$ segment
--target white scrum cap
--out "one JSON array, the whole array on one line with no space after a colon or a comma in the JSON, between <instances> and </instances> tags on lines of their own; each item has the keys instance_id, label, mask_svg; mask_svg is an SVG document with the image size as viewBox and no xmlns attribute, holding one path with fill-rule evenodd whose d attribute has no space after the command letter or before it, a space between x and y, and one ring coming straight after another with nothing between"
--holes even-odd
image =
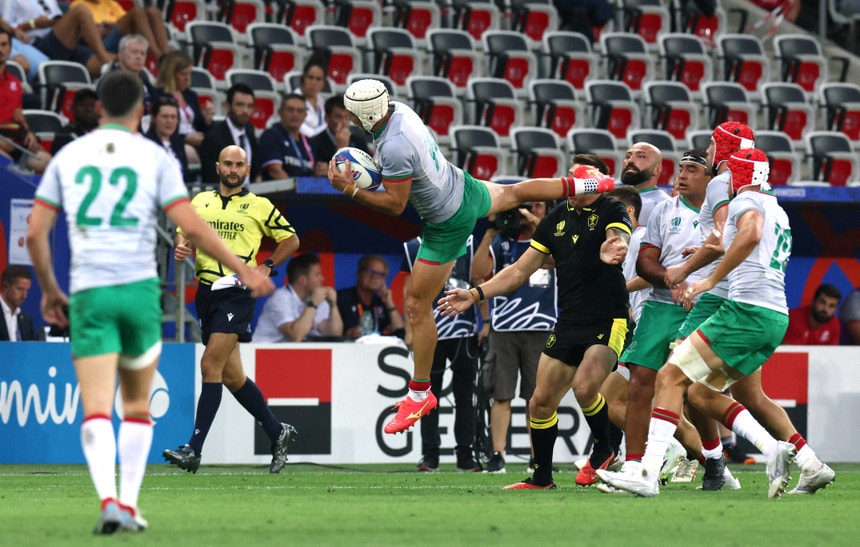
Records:
<instances>
[{"instance_id":1,"label":"white scrum cap","mask_svg":"<svg viewBox=\"0 0 860 547\"><path fill-rule=\"evenodd\" d=\"M387 114L389 109L389 94L384 84L378 80L364 79L355 82L348 87L344 96L344 104L347 110L353 113L359 120L366 131L370 132L375 124Z\"/></svg>"}]
</instances>

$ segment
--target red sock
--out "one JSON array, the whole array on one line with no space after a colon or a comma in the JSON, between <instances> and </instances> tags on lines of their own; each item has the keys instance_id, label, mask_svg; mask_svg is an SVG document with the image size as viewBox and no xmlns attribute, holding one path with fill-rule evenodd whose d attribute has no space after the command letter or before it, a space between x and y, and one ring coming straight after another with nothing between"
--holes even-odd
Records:
<instances>
[{"instance_id":1,"label":"red sock","mask_svg":"<svg viewBox=\"0 0 860 547\"><path fill-rule=\"evenodd\" d=\"M428 391L431 387L431 383L429 379L425 380L419 380L411 379L408 388L413 391Z\"/></svg>"},{"instance_id":2,"label":"red sock","mask_svg":"<svg viewBox=\"0 0 860 547\"><path fill-rule=\"evenodd\" d=\"M702 441L702 445L703 449L708 450L714 450L719 447L721 442L719 437L709 441Z\"/></svg>"},{"instance_id":3,"label":"red sock","mask_svg":"<svg viewBox=\"0 0 860 547\"><path fill-rule=\"evenodd\" d=\"M807 443L803 437L798 433L796 433L790 437L788 442L794 445L798 451L805 446Z\"/></svg>"}]
</instances>

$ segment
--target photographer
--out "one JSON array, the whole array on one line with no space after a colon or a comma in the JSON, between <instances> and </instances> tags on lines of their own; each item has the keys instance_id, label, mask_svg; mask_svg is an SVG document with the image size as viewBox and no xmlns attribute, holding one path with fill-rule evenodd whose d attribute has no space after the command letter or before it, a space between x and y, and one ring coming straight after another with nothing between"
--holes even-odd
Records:
<instances>
[{"instance_id":1,"label":"photographer","mask_svg":"<svg viewBox=\"0 0 860 547\"><path fill-rule=\"evenodd\" d=\"M520 379L519 395L526 401L526 424L529 423L528 402L534 392L538 363L548 335L553 329L557 313L555 269L547 263L544 268L538 269L527 282L511 293L493 298L491 302L491 317L483 322L480 338L488 337L489 351L486 362L485 384L493 400L490 417L493 454L485 469L491 473L505 473L504 457L511 416L511 402L515 394L518 375ZM528 202L519 208L500 213L491 218L486 232L475 254L476 258L475 275L496 273L514 262L528 249L537 225L546 214L550 205L544 202ZM488 257L488 261L483 263L486 271L480 272L482 260L477 257Z\"/></svg>"}]
</instances>

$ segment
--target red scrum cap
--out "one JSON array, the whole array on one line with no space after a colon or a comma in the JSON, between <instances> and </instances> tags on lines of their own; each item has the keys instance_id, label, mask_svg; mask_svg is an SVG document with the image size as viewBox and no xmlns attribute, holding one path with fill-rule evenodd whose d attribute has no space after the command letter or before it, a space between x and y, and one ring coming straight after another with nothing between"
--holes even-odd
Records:
<instances>
[{"instance_id":1,"label":"red scrum cap","mask_svg":"<svg viewBox=\"0 0 860 547\"><path fill-rule=\"evenodd\" d=\"M768 179L770 167L767 155L762 151L757 149L739 150L731 155L728 160L728 167L731 174L731 182L733 191L736 195L740 188L753 185L761 185L768 187Z\"/></svg>"},{"instance_id":2,"label":"red scrum cap","mask_svg":"<svg viewBox=\"0 0 860 547\"><path fill-rule=\"evenodd\" d=\"M715 144L714 166L719 166L720 163L728 160L733 153L739 150L754 148L755 144L755 135L752 129L748 126L739 122L725 122L717 127L712 134Z\"/></svg>"}]
</instances>

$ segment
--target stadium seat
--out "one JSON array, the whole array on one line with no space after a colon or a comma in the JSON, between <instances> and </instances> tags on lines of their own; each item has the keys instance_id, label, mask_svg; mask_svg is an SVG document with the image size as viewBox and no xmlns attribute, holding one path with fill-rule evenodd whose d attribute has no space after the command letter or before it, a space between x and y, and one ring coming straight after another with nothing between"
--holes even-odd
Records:
<instances>
[{"instance_id":1,"label":"stadium seat","mask_svg":"<svg viewBox=\"0 0 860 547\"><path fill-rule=\"evenodd\" d=\"M727 19L725 11L721 8L717 6L713 15L709 17L704 15L695 5L694 2L686 2L684 8L679 10L680 19L679 26L679 31L697 36L703 40L709 47L714 48L719 37L725 32ZM741 26L745 26L743 22Z\"/></svg>"},{"instance_id":2,"label":"stadium seat","mask_svg":"<svg viewBox=\"0 0 860 547\"><path fill-rule=\"evenodd\" d=\"M860 85L853 83L827 83L822 85L819 91L819 102L824 114L824 125L827 130L840 131L846 134L853 143L860 143Z\"/></svg>"},{"instance_id":3,"label":"stadium seat","mask_svg":"<svg viewBox=\"0 0 860 547\"><path fill-rule=\"evenodd\" d=\"M43 108L62 114L69 120L73 119L72 106L74 96L79 89L92 86L89 71L82 65L76 62L49 60L39 65L38 74L40 85L40 96Z\"/></svg>"},{"instance_id":4,"label":"stadium seat","mask_svg":"<svg viewBox=\"0 0 860 547\"><path fill-rule=\"evenodd\" d=\"M616 178L620 177L620 171L624 156L619 151L619 145L614 135L607 130L599 129L573 129L568 134L565 141L570 155L582 153L592 153L601 158L609 168L610 175Z\"/></svg>"},{"instance_id":5,"label":"stadium seat","mask_svg":"<svg viewBox=\"0 0 860 547\"><path fill-rule=\"evenodd\" d=\"M405 29L414 37L419 45L425 45L428 37L428 33L433 29L438 29L441 25L441 13L440 8L436 3L429 1L417 1L397 0L393 2L394 8L394 26Z\"/></svg>"},{"instance_id":6,"label":"stadium seat","mask_svg":"<svg viewBox=\"0 0 860 547\"><path fill-rule=\"evenodd\" d=\"M756 109L750 102L746 89L737 82L711 82L703 86L703 104L706 115L707 125L711 127L715 127L727 121L735 121L743 123L755 129L756 123Z\"/></svg>"},{"instance_id":7,"label":"stadium seat","mask_svg":"<svg viewBox=\"0 0 860 547\"><path fill-rule=\"evenodd\" d=\"M304 48L298 45L298 38L290 28L282 24L268 23L252 23L247 27L248 42L254 52L254 68L268 72L277 81L282 81L285 74L293 70L301 69L304 61Z\"/></svg>"},{"instance_id":8,"label":"stadium seat","mask_svg":"<svg viewBox=\"0 0 860 547\"><path fill-rule=\"evenodd\" d=\"M395 84L388 76L372 73L352 72L347 79L347 86L350 85L356 81L364 79L374 79L380 81L385 86L391 97L396 97L400 93L397 86Z\"/></svg>"},{"instance_id":9,"label":"stadium seat","mask_svg":"<svg viewBox=\"0 0 860 547\"><path fill-rule=\"evenodd\" d=\"M214 77L206 69L199 67L192 67L191 83L190 87L198 96L198 103L202 110L211 104L214 107L216 116L220 116L222 108L222 101L216 87L216 83Z\"/></svg>"},{"instance_id":10,"label":"stadium seat","mask_svg":"<svg viewBox=\"0 0 860 547\"><path fill-rule=\"evenodd\" d=\"M336 91L341 92L345 90L347 78L350 72L357 71L362 71L362 64L361 55L353 40L349 31L341 27L330 25L312 25L305 30L309 49L318 54L325 56L328 66L327 75L335 85Z\"/></svg>"},{"instance_id":11,"label":"stadium seat","mask_svg":"<svg viewBox=\"0 0 860 547\"><path fill-rule=\"evenodd\" d=\"M597 77L598 70L597 55L593 53L591 45L585 36L579 33L564 31L553 31L545 34L542 44L541 55L543 59L541 77L566 80L579 92L583 92L586 82Z\"/></svg>"},{"instance_id":12,"label":"stadium seat","mask_svg":"<svg viewBox=\"0 0 860 547\"><path fill-rule=\"evenodd\" d=\"M680 155L677 149L674 136L665 131L653 129L635 129L628 132L627 139L630 145L642 142L654 145L660 150L662 158L662 170L658 182L659 185L671 185L678 170L680 159Z\"/></svg>"},{"instance_id":13,"label":"stadium seat","mask_svg":"<svg viewBox=\"0 0 860 547\"><path fill-rule=\"evenodd\" d=\"M515 157L516 175L532 178L548 178L562 176L569 166L567 157L561 152L562 148L560 140L554 132L545 128L527 127L511 129L511 147Z\"/></svg>"},{"instance_id":14,"label":"stadium seat","mask_svg":"<svg viewBox=\"0 0 860 547\"><path fill-rule=\"evenodd\" d=\"M231 26L238 35L244 39L248 26L257 21L265 21L266 8L262 0L230 0L221 3L222 8L217 19Z\"/></svg>"},{"instance_id":15,"label":"stadium seat","mask_svg":"<svg viewBox=\"0 0 860 547\"><path fill-rule=\"evenodd\" d=\"M471 106L471 120L474 125L482 125L491 128L502 139L502 143L506 144L512 128L522 125L524 115L523 103L516 98L516 93L511 83L506 80L498 78L474 78L467 84L466 103Z\"/></svg>"},{"instance_id":16,"label":"stadium seat","mask_svg":"<svg viewBox=\"0 0 860 547\"><path fill-rule=\"evenodd\" d=\"M26 72L21 65L16 62L11 60L6 60L6 70L18 79L22 83L22 87L26 93L32 93L32 89L28 81Z\"/></svg>"},{"instance_id":17,"label":"stadium seat","mask_svg":"<svg viewBox=\"0 0 860 547\"><path fill-rule=\"evenodd\" d=\"M382 11L379 3L371 0L334 0L334 16L335 24L350 30L358 46L363 46L367 41L369 30L382 24Z\"/></svg>"},{"instance_id":18,"label":"stadium seat","mask_svg":"<svg viewBox=\"0 0 860 547\"><path fill-rule=\"evenodd\" d=\"M452 6L453 14L452 27L464 30L470 34L474 40L480 41L485 31L501 29L502 12L492 0L452 0Z\"/></svg>"},{"instance_id":19,"label":"stadium seat","mask_svg":"<svg viewBox=\"0 0 860 547\"><path fill-rule=\"evenodd\" d=\"M495 176L503 175L507 172L505 163L507 154L499 145L499 138L493 130L487 127L465 125L452 127L450 135L451 148L453 153L455 165L463 169L476 178L483 180L489 180Z\"/></svg>"},{"instance_id":20,"label":"stadium seat","mask_svg":"<svg viewBox=\"0 0 860 547\"><path fill-rule=\"evenodd\" d=\"M584 122L584 114L581 102L576 99L575 90L571 84L565 80L547 79L539 79L529 82L529 101L532 106L534 123L538 126L548 128L555 132L559 138L564 138L571 129L581 127Z\"/></svg>"},{"instance_id":21,"label":"stadium seat","mask_svg":"<svg viewBox=\"0 0 860 547\"><path fill-rule=\"evenodd\" d=\"M295 32L298 36L304 36L308 27L316 25L324 24L325 20L326 7L321 0L287 0L287 6L283 18L283 22Z\"/></svg>"},{"instance_id":22,"label":"stadium seat","mask_svg":"<svg viewBox=\"0 0 860 547\"><path fill-rule=\"evenodd\" d=\"M162 9L165 21L175 29L174 36L185 36L186 27L189 22L206 19L207 12L205 4L203 0L166 0L163 5Z\"/></svg>"},{"instance_id":23,"label":"stadium seat","mask_svg":"<svg viewBox=\"0 0 860 547\"><path fill-rule=\"evenodd\" d=\"M433 75L446 78L452 83L459 94L464 93L469 79L483 75L483 56L478 53L474 40L466 31L455 29L433 29L427 32L428 49L431 56L431 66Z\"/></svg>"},{"instance_id":24,"label":"stadium seat","mask_svg":"<svg viewBox=\"0 0 860 547\"><path fill-rule=\"evenodd\" d=\"M559 24L559 18L557 9L550 0L511 0L511 29L524 34L530 41L530 48L537 49L540 45L545 34L558 28Z\"/></svg>"},{"instance_id":25,"label":"stadium seat","mask_svg":"<svg viewBox=\"0 0 860 547\"><path fill-rule=\"evenodd\" d=\"M463 110L461 102L456 96L456 92L452 83L445 78L433 76L413 76L407 79L408 95L416 112L435 133L440 145L448 145L450 141L450 131L452 126L463 125Z\"/></svg>"},{"instance_id":26,"label":"stadium seat","mask_svg":"<svg viewBox=\"0 0 860 547\"><path fill-rule=\"evenodd\" d=\"M270 74L264 71L243 69L230 69L225 75L227 82L231 86L237 83L243 83L249 86L254 92L254 110L251 115L251 122L258 131L263 131L268 127L271 119L275 116L280 104L281 98L277 91L277 83Z\"/></svg>"},{"instance_id":27,"label":"stadium seat","mask_svg":"<svg viewBox=\"0 0 860 547\"><path fill-rule=\"evenodd\" d=\"M700 97L701 85L712 81L714 73L713 63L704 41L696 35L680 33L669 33L659 37L659 54L664 66L664 78L668 80L677 81L685 84L695 97Z\"/></svg>"},{"instance_id":28,"label":"stadium seat","mask_svg":"<svg viewBox=\"0 0 860 547\"><path fill-rule=\"evenodd\" d=\"M847 136L843 133L835 131L810 131L805 137L805 146L811 174L811 180L826 182L833 186L844 186L849 183L856 183L860 178L860 168L857 157Z\"/></svg>"},{"instance_id":29,"label":"stadium seat","mask_svg":"<svg viewBox=\"0 0 860 547\"><path fill-rule=\"evenodd\" d=\"M785 83L773 82L766 84L762 87L763 106L768 129L783 131L796 143L801 143L805 134L815 128L815 111L808 101L807 95L802 87L795 83Z\"/></svg>"},{"instance_id":30,"label":"stadium seat","mask_svg":"<svg viewBox=\"0 0 860 547\"><path fill-rule=\"evenodd\" d=\"M694 131L689 131L687 135L687 141L690 148L705 149L709 148L711 136L713 132L712 130L698 130Z\"/></svg>"},{"instance_id":31,"label":"stadium seat","mask_svg":"<svg viewBox=\"0 0 860 547\"><path fill-rule=\"evenodd\" d=\"M413 36L404 29L385 27L368 30L368 43L369 67L373 73L387 75L397 87L398 91L406 91L407 79L411 76L423 74L424 55L417 49Z\"/></svg>"},{"instance_id":32,"label":"stadium seat","mask_svg":"<svg viewBox=\"0 0 860 547\"><path fill-rule=\"evenodd\" d=\"M187 23L186 28L189 42L192 46L193 57L197 65L208 70L217 81L224 82L226 71L232 68L241 66L242 52L237 44L232 27L223 22L208 22L194 21Z\"/></svg>"},{"instance_id":33,"label":"stadium seat","mask_svg":"<svg viewBox=\"0 0 860 547\"><path fill-rule=\"evenodd\" d=\"M31 110L27 109L22 112L31 132L38 138L41 146L45 151L50 153L53 142L56 134L62 130L65 123L64 118L59 114L55 112L46 110Z\"/></svg>"},{"instance_id":34,"label":"stadium seat","mask_svg":"<svg viewBox=\"0 0 860 547\"><path fill-rule=\"evenodd\" d=\"M659 36L672 30L672 21L670 13L665 4L660 0L620 0L620 6L623 21L621 31L637 34L641 36L651 51L657 51Z\"/></svg>"},{"instance_id":35,"label":"stadium seat","mask_svg":"<svg viewBox=\"0 0 860 547\"><path fill-rule=\"evenodd\" d=\"M757 98L760 87L769 80L770 72L769 62L762 43L755 35L743 34L724 34L717 41L716 55L721 68L720 73L724 80L741 84L753 97Z\"/></svg>"},{"instance_id":36,"label":"stadium seat","mask_svg":"<svg viewBox=\"0 0 860 547\"><path fill-rule=\"evenodd\" d=\"M761 130L756 132L756 147L767 153L770 163L769 183L773 186L779 186L790 185L799 180L802 156L795 151L792 141L783 131Z\"/></svg>"},{"instance_id":37,"label":"stadium seat","mask_svg":"<svg viewBox=\"0 0 860 547\"><path fill-rule=\"evenodd\" d=\"M626 137L629 130L641 127L640 107L633 97L632 91L624 82L603 80L594 80L586 84L586 99L589 110L590 125L595 128L608 130L617 139L626 145Z\"/></svg>"},{"instance_id":38,"label":"stadium seat","mask_svg":"<svg viewBox=\"0 0 860 547\"><path fill-rule=\"evenodd\" d=\"M649 127L667 131L678 141L685 140L687 131L698 129L700 107L694 103L692 95L688 88L681 82L667 81L646 82L643 93L643 101L645 109L645 120Z\"/></svg>"},{"instance_id":39,"label":"stadium seat","mask_svg":"<svg viewBox=\"0 0 860 547\"><path fill-rule=\"evenodd\" d=\"M647 45L642 37L633 33L609 33L603 32L600 38L600 44L605 66L607 79L623 82L636 94L641 91L643 84L653 78L655 70L654 56L648 52Z\"/></svg>"},{"instance_id":40,"label":"stadium seat","mask_svg":"<svg viewBox=\"0 0 860 547\"><path fill-rule=\"evenodd\" d=\"M502 78L510 82L520 96L526 96L528 82L537 76L537 60L531 52L527 41L523 34L511 31L490 30L485 32L482 37L482 42L487 59L487 72L491 77Z\"/></svg>"},{"instance_id":41,"label":"stadium seat","mask_svg":"<svg viewBox=\"0 0 860 547\"><path fill-rule=\"evenodd\" d=\"M775 35L774 42L775 60L778 64L781 81L797 83L808 93L815 92L822 84L828 80L828 62L819 41L812 36L793 34ZM842 60L847 63L847 59Z\"/></svg>"}]
</instances>

